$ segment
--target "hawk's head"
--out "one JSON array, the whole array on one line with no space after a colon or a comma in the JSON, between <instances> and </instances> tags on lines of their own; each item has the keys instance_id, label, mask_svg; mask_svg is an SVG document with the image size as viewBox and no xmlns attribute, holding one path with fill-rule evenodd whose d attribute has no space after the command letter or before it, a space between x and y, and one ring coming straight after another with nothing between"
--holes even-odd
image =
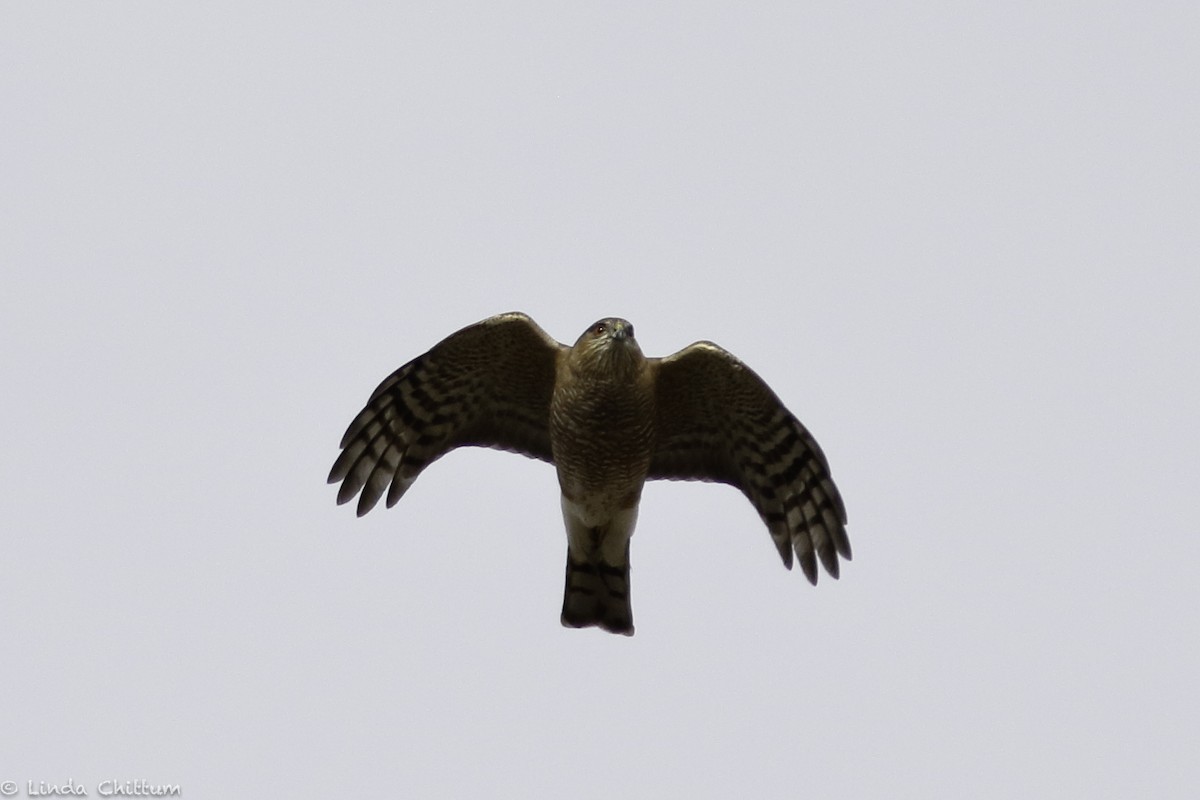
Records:
<instances>
[{"instance_id":1,"label":"hawk's head","mask_svg":"<svg viewBox=\"0 0 1200 800\"><path fill-rule=\"evenodd\" d=\"M633 325L624 319L616 318L606 318L596 322L583 332L574 345L572 354L576 363L585 368L599 368L610 371L619 371L640 366L646 361L635 338Z\"/></svg>"}]
</instances>

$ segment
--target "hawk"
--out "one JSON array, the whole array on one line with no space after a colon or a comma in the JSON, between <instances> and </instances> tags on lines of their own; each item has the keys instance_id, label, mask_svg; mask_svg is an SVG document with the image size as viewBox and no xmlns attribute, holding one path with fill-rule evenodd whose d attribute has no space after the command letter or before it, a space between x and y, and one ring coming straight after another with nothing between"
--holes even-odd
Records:
<instances>
[{"instance_id":1,"label":"hawk","mask_svg":"<svg viewBox=\"0 0 1200 800\"><path fill-rule=\"evenodd\" d=\"M839 577L839 557L851 559L844 506L820 447L763 380L734 356L711 342L699 341L666 358L645 358L634 337L634 327L624 319L606 318L590 326L571 347L555 341L524 313L500 314L460 330L385 378L347 429L327 481L341 484L336 501L342 505L358 494L357 513L362 517L386 494L386 506L393 507L425 467L458 446L481 446L513 451L556 466L568 545L562 625L572 627L596 626L613 633L633 635L629 550L644 482L657 479L714 481L737 486L756 508L789 570L795 556L808 580L816 585L818 559L830 576Z\"/></svg>"}]
</instances>

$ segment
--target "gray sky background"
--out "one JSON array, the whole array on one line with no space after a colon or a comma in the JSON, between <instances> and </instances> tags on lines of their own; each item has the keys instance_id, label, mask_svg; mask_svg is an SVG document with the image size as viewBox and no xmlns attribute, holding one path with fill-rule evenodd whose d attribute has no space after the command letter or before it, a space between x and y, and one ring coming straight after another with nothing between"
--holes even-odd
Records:
<instances>
[{"instance_id":1,"label":"gray sky background","mask_svg":"<svg viewBox=\"0 0 1200 800\"><path fill-rule=\"evenodd\" d=\"M0 644L4 648L0 780L96 783L107 778L181 784L185 797L1194 797L1200 782L1197 489L1200 311L1200 19L1194 3L885 3L858 5L445 4L6 3L0 9L3 446L0 450ZM710 338L745 359L816 434L847 502L855 560L816 588L784 569L754 509L730 487L660 482L647 487L633 550L634 639L559 627L565 545L553 468L505 453L460 450L431 467L396 508L357 519L324 481L344 428L383 376L467 323L518 308L566 342L601 315L628 317L650 356Z\"/></svg>"}]
</instances>

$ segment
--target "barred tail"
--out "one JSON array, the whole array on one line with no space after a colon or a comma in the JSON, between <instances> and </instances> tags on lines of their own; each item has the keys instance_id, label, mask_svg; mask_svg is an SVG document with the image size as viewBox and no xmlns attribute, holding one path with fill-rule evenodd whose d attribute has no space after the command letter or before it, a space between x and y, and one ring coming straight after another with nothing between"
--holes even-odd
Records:
<instances>
[{"instance_id":1,"label":"barred tail","mask_svg":"<svg viewBox=\"0 0 1200 800\"><path fill-rule=\"evenodd\" d=\"M576 561L568 554L565 593L561 621L564 626L577 628L597 626L609 632L632 636L634 632L630 594L630 571L628 559L620 566L591 561Z\"/></svg>"}]
</instances>

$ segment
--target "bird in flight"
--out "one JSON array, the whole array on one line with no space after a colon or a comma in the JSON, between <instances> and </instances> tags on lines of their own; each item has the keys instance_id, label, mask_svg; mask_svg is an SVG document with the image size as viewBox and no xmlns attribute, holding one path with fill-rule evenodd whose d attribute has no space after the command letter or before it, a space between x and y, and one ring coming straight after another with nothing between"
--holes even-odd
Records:
<instances>
[{"instance_id":1,"label":"bird in flight","mask_svg":"<svg viewBox=\"0 0 1200 800\"><path fill-rule=\"evenodd\" d=\"M809 581L816 585L818 559L832 578L839 577L839 558L851 559L844 505L819 445L759 376L734 356L711 342L697 342L665 358L645 358L628 321L608 317L589 326L571 347L558 342L523 313L497 315L456 332L384 379L348 428L327 481L341 484L336 501L342 505L358 494L357 513L364 516L386 494L386 506L393 507L424 468L456 447L477 446L513 451L556 466L568 545L562 624L569 627L597 626L612 633L633 635L629 550L644 481L657 479L713 481L737 486L759 512L788 570L796 558Z\"/></svg>"}]
</instances>

